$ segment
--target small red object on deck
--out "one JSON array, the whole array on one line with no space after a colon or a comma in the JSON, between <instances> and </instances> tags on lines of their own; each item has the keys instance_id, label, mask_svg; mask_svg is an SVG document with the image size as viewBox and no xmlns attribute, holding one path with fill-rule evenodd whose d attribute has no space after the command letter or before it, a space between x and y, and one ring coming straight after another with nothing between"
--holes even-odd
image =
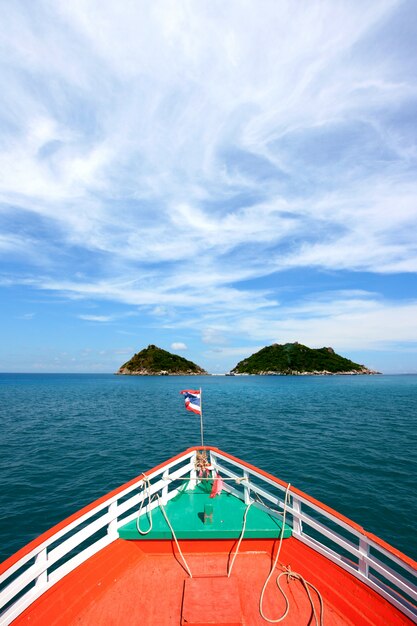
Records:
<instances>
[{"instance_id":1,"label":"small red object on deck","mask_svg":"<svg viewBox=\"0 0 417 626\"><path fill-rule=\"evenodd\" d=\"M188 578L184 584L184 594L182 611L181 626L243 626L243 621L237 579L222 577L203 577L201 578Z\"/></svg>"},{"instance_id":2,"label":"small red object on deck","mask_svg":"<svg viewBox=\"0 0 417 626\"><path fill-rule=\"evenodd\" d=\"M214 498L216 495L220 495L222 492L224 485L223 481L220 476L218 472L217 471L214 479L213 482L212 490L210 496L210 498Z\"/></svg>"}]
</instances>

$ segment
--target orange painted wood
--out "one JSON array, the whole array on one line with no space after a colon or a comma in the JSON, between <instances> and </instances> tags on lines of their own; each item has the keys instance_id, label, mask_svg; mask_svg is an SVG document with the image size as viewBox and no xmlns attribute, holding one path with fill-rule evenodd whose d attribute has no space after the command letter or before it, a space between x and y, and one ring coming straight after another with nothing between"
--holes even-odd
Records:
<instances>
[{"instance_id":1,"label":"orange painted wood","mask_svg":"<svg viewBox=\"0 0 417 626\"><path fill-rule=\"evenodd\" d=\"M189 578L171 541L160 541L157 552L145 554L142 550L143 542L117 540L64 578L34 603L14 622L14 626L29 624L33 626L123 626L176 626L180 624L184 585ZM346 572L294 538L283 541L280 559L282 565L289 565L319 589L325 601L325 624L333 626L405 626L413 623L377 594ZM262 586L268 574L277 545L277 541L269 540L268 551L254 551L254 542L243 540L232 574L238 586L244 624L252 626L266 625L259 613L259 598ZM218 543L211 552L211 541L194 541L192 553L188 553L182 543L188 563L194 576L212 577L226 575L230 548L220 553ZM306 595L298 581L283 584L288 591L291 604L290 613L285 622L285 626L300 626L309 622L310 608ZM268 617L280 617L286 604L278 593L274 575L265 594L265 611ZM315 607L320 608L314 596Z\"/></svg>"},{"instance_id":2,"label":"orange painted wood","mask_svg":"<svg viewBox=\"0 0 417 626\"><path fill-rule=\"evenodd\" d=\"M236 548L238 539L209 539L209 546L205 541L197 539L180 541L181 550L191 554L203 554L207 552L214 553L233 553ZM174 542L163 540L147 540L146 542L142 541L140 546L143 552L147 554L165 554L169 551L177 554L177 549ZM270 552L273 546L277 545L277 540L273 539L258 539L244 539L243 544L246 551L259 552ZM243 549L241 547L239 552Z\"/></svg>"},{"instance_id":3,"label":"orange painted wood","mask_svg":"<svg viewBox=\"0 0 417 626\"><path fill-rule=\"evenodd\" d=\"M238 579L224 577L213 577L191 578L184 581L184 594L181 619L181 626L242 626L243 620L239 592Z\"/></svg>"},{"instance_id":4,"label":"orange painted wood","mask_svg":"<svg viewBox=\"0 0 417 626\"><path fill-rule=\"evenodd\" d=\"M126 544L128 542L116 541L102 550L66 576L32 604L24 613L15 620L12 624L31 624L42 626L62 625L76 623L78 617L88 606L97 604L102 594L109 590L116 581L122 579L130 567L140 567L140 561L146 557L136 544L131 550Z\"/></svg>"}]
</instances>

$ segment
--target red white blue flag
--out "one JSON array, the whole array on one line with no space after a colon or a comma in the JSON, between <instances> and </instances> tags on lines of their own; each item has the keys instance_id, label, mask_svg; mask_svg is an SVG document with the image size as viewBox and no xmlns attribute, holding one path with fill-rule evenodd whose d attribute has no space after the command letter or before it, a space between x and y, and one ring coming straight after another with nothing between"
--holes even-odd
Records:
<instances>
[{"instance_id":1,"label":"red white blue flag","mask_svg":"<svg viewBox=\"0 0 417 626\"><path fill-rule=\"evenodd\" d=\"M200 390L182 390L180 393L185 396L185 405L186 409L197 414L201 415L201 394Z\"/></svg>"}]
</instances>

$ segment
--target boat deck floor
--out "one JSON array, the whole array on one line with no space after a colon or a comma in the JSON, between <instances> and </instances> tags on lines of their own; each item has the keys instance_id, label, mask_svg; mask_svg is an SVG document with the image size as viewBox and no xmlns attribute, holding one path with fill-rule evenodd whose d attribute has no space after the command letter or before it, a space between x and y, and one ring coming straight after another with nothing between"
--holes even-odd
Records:
<instances>
[{"instance_id":1,"label":"boat deck floor","mask_svg":"<svg viewBox=\"0 0 417 626\"><path fill-rule=\"evenodd\" d=\"M270 540L244 540L230 579L226 578L227 563L235 541L183 541L182 547L193 575L190 580L171 541L127 541L118 539L66 576L36 601L14 621L15 625L29 624L36 626L179 626L183 623L204 625L235 624L254 626L267 624L259 615L259 598L263 584L269 572L277 543ZM282 543L280 562L289 566L318 588L324 600L324 625L329 626L393 626L411 624L409 620L370 589L338 567L294 538L290 538ZM288 626L302 626L315 623L306 594L298 581L283 584L290 601L289 614L282 623ZM277 588L274 574L265 593L264 611L268 617L277 618L284 612L285 603ZM225 621L228 610L239 614L239 621ZM319 605L316 595L312 594L319 615ZM188 617L191 621L181 622Z\"/></svg>"}]
</instances>

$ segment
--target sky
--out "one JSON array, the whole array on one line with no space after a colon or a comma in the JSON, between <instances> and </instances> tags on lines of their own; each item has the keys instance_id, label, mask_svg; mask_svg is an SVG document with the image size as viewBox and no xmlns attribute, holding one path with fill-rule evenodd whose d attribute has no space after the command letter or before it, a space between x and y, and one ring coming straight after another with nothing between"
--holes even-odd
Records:
<instances>
[{"instance_id":1,"label":"sky","mask_svg":"<svg viewBox=\"0 0 417 626\"><path fill-rule=\"evenodd\" d=\"M299 342L313 348L332 346L337 353L385 373L417 373L417 10L415 0L228 0L120 0L0 0L0 372L112 372L149 343L189 358L212 373L227 372L243 358L272 343Z\"/></svg>"}]
</instances>

